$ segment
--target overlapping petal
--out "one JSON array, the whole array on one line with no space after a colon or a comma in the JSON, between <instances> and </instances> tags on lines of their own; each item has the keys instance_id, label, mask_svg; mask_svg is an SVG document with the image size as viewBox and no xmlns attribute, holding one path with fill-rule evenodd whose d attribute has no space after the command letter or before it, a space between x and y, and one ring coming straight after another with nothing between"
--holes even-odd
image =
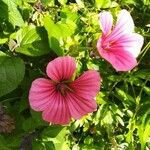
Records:
<instances>
[{"instance_id":1,"label":"overlapping petal","mask_svg":"<svg viewBox=\"0 0 150 150\"><path fill-rule=\"evenodd\" d=\"M124 35L118 39L118 40L115 44L111 46L111 50L115 50L114 51L119 48L121 49L122 47L122 50L125 50L132 54L135 58L138 56L142 47L144 40L143 36L140 35L136 33L131 33L133 34Z\"/></svg>"},{"instance_id":2,"label":"overlapping petal","mask_svg":"<svg viewBox=\"0 0 150 150\"><path fill-rule=\"evenodd\" d=\"M144 39L141 35L134 33L134 23L132 18L130 14L127 10L121 10L119 14L117 19L116 26L113 28L111 33L107 35L103 36L103 35L100 37L97 43L97 48L99 53L101 57L105 59L110 63L111 63L114 68L118 71L128 71L134 68L137 64L136 57L138 56L143 45ZM101 20L99 20L102 22L105 22ZM110 28L109 24L108 27L109 28Z\"/></svg>"},{"instance_id":3,"label":"overlapping petal","mask_svg":"<svg viewBox=\"0 0 150 150\"><path fill-rule=\"evenodd\" d=\"M33 109L37 111L42 111L46 109L50 105L51 101L55 99L55 93L56 95L55 88L54 84L50 80L43 78L39 78L35 80L32 83L29 93L29 101L30 105L32 108Z\"/></svg>"},{"instance_id":4,"label":"overlapping petal","mask_svg":"<svg viewBox=\"0 0 150 150\"><path fill-rule=\"evenodd\" d=\"M87 99L93 99L96 95L100 89L100 83L101 79L99 73L97 71L91 70L89 70L85 72L78 78L73 82L72 81L71 88L74 89L75 89L76 94L81 97Z\"/></svg>"},{"instance_id":5,"label":"overlapping petal","mask_svg":"<svg viewBox=\"0 0 150 150\"><path fill-rule=\"evenodd\" d=\"M60 82L58 81L69 80L71 78L74 73L76 68L76 64L74 59L72 57L66 56L64 57L59 57L50 62L49 63L47 66L46 72L47 72L48 77L55 81Z\"/></svg>"},{"instance_id":6,"label":"overlapping petal","mask_svg":"<svg viewBox=\"0 0 150 150\"><path fill-rule=\"evenodd\" d=\"M105 50L99 46L97 47L99 47L99 51L98 51L102 58L103 58L109 62L116 70L117 71L128 71L133 69L137 64L136 58L129 52L124 49L122 48L124 47L116 47L114 51L114 48L113 50L109 49L108 51Z\"/></svg>"},{"instance_id":7,"label":"overlapping petal","mask_svg":"<svg viewBox=\"0 0 150 150\"><path fill-rule=\"evenodd\" d=\"M112 41L110 40L116 41L123 35L132 33L134 30L134 23L132 18L130 14L127 10L121 10L118 16L116 25L112 31L112 33L107 37L106 42Z\"/></svg>"},{"instance_id":8,"label":"overlapping petal","mask_svg":"<svg viewBox=\"0 0 150 150\"><path fill-rule=\"evenodd\" d=\"M66 56L68 57L59 57L49 63L47 67L47 72L48 76L53 80L43 78L39 78L33 81L29 94L29 102L31 107L36 111L43 111L42 116L44 120L53 124L63 124L61 125L68 124L70 121L71 117L78 119L87 114L88 113L92 112L97 109L95 108L97 107L96 102L94 98L98 92L100 87L99 85L100 81L100 77L98 72L90 70L91 71L87 71L76 80L70 83L68 82L63 82L71 78L75 70L75 63L73 58Z\"/></svg>"},{"instance_id":9,"label":"overlapping petal","mask_svg":"<svg viewBox=\"0 0 150 150\"><path fill-rule=\"evenodd\" d=\"M67 102L65 98L66 97L63 97L58 91L55 95L55 99L52 100L51 104L48 108L44 110L42 115L44 120L48 122L50 122L54 124L68 124L70 121L71 117Z\"/></svg>"},{"instance_id":10,"label":"overlapping petal","mask_svg":"<svg viewBox=\"0 0 150 150\"><path fill-rule=\"evenodd\" d=\"M102 31L105 36L111 32L111 29L113 24L113 20L112 16L110 12L101 12L99 15L100 20L99 18L100 22L100 26L102 30Z\"/></svg>"}]
</instances>

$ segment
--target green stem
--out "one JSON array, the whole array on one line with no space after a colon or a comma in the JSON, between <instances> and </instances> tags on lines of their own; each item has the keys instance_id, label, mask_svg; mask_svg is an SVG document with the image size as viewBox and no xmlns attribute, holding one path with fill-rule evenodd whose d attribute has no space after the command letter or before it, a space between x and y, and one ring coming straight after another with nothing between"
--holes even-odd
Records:
<instances>
[{"instance_id":1,"label":"green stem","mask_svg":"<svg viewBox=\"0 0 150 150\"><path fill-rule=\"evenodd\" d=\"M140 54L141 55L142 55L138 63L140 63L144 56L146 54L150 47L150 42L148 42L148 43L143 49Z\"/></svg>"}]
</instances>

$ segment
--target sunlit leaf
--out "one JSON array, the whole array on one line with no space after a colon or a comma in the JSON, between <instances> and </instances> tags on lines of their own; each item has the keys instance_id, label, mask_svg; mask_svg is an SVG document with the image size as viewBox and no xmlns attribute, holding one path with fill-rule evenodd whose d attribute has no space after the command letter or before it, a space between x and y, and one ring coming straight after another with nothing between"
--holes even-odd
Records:
<instances>
[{"instance_id":1,"label":"sunlit leaf","mask_svg":"<svg viewBox=\"0 0 150 150\"><path fill-rule=\"evenodd\" d=\"M16 48L16 52L17 52L30 56L40 56L46 54L50 52L50 49L48 43L47 35L45 29L41 27L27 26L29 27L25 27L18 31L16 35L17 37L16 36L18 47Z\"/></svg>"}]
</instances>

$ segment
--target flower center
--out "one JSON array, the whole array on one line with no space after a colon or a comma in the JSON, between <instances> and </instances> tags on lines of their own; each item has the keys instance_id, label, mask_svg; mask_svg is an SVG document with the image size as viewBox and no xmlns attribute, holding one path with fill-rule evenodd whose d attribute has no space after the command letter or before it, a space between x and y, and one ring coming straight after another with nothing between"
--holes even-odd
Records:
<instances>
[{"instance_id":1,"label":"flower center","mask_svg":"<svg viewBox=\"0 0 150 150\"><path fill-rule=\"evenodd\" d=\"M108 43L104 43L102 44L102 48L106 50L109 50L111 46L111 43L109 41Z\"/></svg>"},{"instance_id":2,"label":"flower center","mask_svg":"<svg viewBox=\"0 0 150 150\"><path fill-rule=\"evenodd\" d=\"M65 95L67 91L73 92L73 91L69 86L67 83L61 82L62 83L58 83L56 86L56 90L60 92L62 96L63 95L64 96Z\"/></svg>"}]
</instances>

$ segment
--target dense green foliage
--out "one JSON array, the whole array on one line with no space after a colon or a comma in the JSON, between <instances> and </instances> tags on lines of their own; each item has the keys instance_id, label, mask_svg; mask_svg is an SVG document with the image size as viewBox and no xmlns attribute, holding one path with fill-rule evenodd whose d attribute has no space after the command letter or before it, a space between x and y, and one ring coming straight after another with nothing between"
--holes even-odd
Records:
<instances>
[{"instance_id":1,"label":"dense green foliage","mask_svg":"<svg viewBox=\"0 0 150 150\"><path fill-rule=\"evenodd\" d=\"M0 104L4 106L3 115L8 114L14 121L15 129L10 132L12 133L0 132L0 150L30 150L32 146L32 150L67 150L71 149L76 150L106 150L112 149L125 150L150 149L150 58L150 0L43 0L39 1L33 0L1 0L0 3ZM38 77L45 76L45 67L50 60L63 55L69 55L74 57L78 63L78 74L88 69L94 69L100 71L102 79L101 90L96 98L98 105L98 110L95 112L86 116L80 120L73 121L67 126L56 126L50 125L42 120L41 113L35 112L29 107L28 94L32 81ZM116 72L111 65L102 59L97 57L96 43L101 33L98 20L98 15L101 10L109 10L115 15L122 9L126 9L131 12L136 28L136 32L144 36L145 42L142 50L138 58L139 65L131 71L126 73ZM2 121L0 118L0 125Z\"/></svg>"}]
</instances>

